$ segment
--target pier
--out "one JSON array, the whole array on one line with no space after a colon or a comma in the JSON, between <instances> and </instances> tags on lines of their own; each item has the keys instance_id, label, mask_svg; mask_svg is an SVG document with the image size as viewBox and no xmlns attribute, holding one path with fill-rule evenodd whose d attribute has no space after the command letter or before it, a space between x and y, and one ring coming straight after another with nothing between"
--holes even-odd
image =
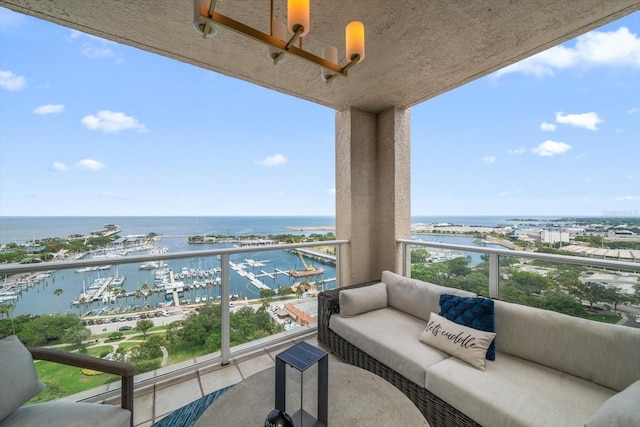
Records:
<instances>
[{"instance_id":1,"label":"pier","mask_svg":"<svg viewBox=\"0 0 640 427\"><path fill-rule=\"evenodd\" d=\"M287 252L294 254L302 254L303 256L328 265L336 265L336 258L335 256L306 249L302 248L296 249L288 249Z\"/></svg>"}]
</instances>

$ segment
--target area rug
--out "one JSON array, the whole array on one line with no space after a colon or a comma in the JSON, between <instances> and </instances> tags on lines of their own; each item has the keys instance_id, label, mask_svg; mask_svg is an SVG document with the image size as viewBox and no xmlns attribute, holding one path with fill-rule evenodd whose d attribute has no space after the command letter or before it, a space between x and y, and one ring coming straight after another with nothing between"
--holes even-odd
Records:
<instances>
[{"instance_id":1,"label":"area rug","mask_svg":"<svg viewBox=\"0 0 640 427\"><path fill-rule=\"evenodd\" d=\"M233 387L233 385L221 389L207 395L187 405L178 409L158 422L153 424L152 427L192 427L198 419L215 400L231 388Z\"/></svg>"}]
</instances>

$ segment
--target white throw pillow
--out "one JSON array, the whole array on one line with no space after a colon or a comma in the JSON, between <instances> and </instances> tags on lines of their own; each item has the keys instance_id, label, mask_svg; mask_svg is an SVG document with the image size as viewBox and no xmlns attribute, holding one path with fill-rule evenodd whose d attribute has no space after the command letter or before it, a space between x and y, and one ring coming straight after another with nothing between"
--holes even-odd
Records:
<instances>
[{"instance_id":1,"label":"white throw pillow","mask_svg":"<svg viewBox=\"0 0 640 427\"><path fill-rule=\"evenodd\" d=\"M496 334L491 332L486 332L460 325L432 312L425 330L420 337L420 341L434 347L466 362L472 366L483 371L485 370L485 356L488 348Z\"/></svg>"},{"instance_id":2,"label":"white throw pillow","mask_svg":"<svg viewBox=\"0 0 640 427\"><path fill-rule=\"evenodd\" d=\"M343 317L352 317L362 313L382 308L387 307L387 292L385 283L381 282L376 284L352 289L346 289L339 292L340 315Z\"/></svg>"},{"instance_id":3,"label":"white throw pillow","mask_svg":"<svg viewBox=\"0 0 640 427\"><path fill-rule=\"evenodd\" d=\"M0 340L0 421L5 418L26 402L38 394L45 386L38 378L31 354L15 335L13 335Z\"/></svg>"},{"instance_id":4,"label":"white throw pillow","mask_svg":"<svg viewBox=\"0 0 640 427\"><path fill-rule=\"evenodd\" d=\"M586 427L607 427L611 426L624 427L633 427L640 426L640 410L638 406L640 403L640 380L632 384L623 391L616 394L607 400L589 419L585 424Z\"/></svg>"}]
</instances>

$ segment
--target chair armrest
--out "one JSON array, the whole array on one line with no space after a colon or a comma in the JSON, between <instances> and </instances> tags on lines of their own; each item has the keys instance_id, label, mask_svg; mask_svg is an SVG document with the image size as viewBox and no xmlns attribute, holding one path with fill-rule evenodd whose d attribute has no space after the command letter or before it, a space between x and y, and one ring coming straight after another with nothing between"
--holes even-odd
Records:
<instances>
[{"instance_id":1,"label":"chair armrest","mask_svg":"<svg viewBox=\"0 0 640 427\"><path fill-rule=\"evenodd\" d=\"M117 375L121 377L121 408L131 411L131 424L133 427L133 404L134 390L133 386L134 372L134 368L131 364L92 357L85 355L67 352L48 348L28 347L28 349L35 360L44 360L71 366L90 369L101 372Z\"/></svg>"},{"instance_id":2,"label":"chair armrest","mask_svg":"<svg viewBox=\"0 0 640 427\"><path fill-rule=\"evenodd\" d=\"M380 280L375 280L373 281L367 282L335 289L321 292L318 295L318 341L323 344L328 345L329 324L330 318L332 315L340 312L339 298L339 294L342 290L353 289L372 285L380 282Z\"/></svg>"}]
</instances>

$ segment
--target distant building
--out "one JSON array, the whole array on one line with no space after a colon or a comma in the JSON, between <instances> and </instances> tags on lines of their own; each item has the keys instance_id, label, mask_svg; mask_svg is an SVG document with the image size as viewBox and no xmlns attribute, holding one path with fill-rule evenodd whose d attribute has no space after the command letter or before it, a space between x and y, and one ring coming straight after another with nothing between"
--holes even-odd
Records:
<instances>
[{"instance_id":1,"label":"distant building","mask_svg":"<svg viewBox=\"0 0 640 427\"><path fill-rule=\"evenodd\" d=\"M565 231L555 230L540 230L540 239L542 244L568 243L569 243L570 236L569 232Z\"/></svg>"}]
</instances>

